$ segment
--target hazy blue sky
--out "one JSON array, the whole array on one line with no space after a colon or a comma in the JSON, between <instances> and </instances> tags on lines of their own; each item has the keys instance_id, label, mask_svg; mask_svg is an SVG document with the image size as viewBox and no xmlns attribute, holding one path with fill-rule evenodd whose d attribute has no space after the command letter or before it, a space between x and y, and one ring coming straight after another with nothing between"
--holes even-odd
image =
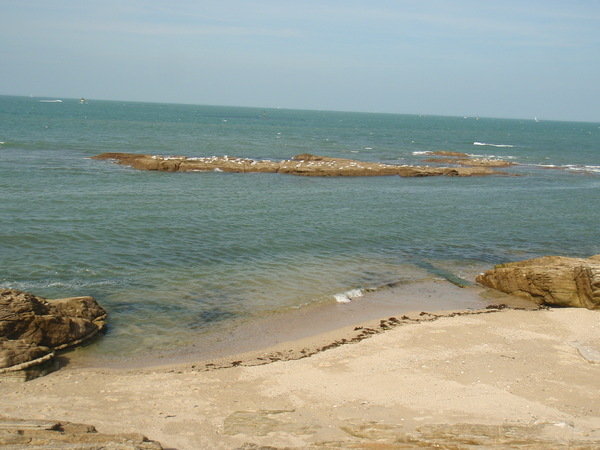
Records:
<instances>
[{"instance_id":1,"label":"hazy blue sky","mask_svg":"<svg viewBox=\"0 0 600 450\"><path fill-rule=\"evenodd\" d=\"M413 0L318 0L222 0L218 1L170 0L0 0L0 94L207 104L429 114L600 121L600 0Z\"/></svg>"}]
</instances>

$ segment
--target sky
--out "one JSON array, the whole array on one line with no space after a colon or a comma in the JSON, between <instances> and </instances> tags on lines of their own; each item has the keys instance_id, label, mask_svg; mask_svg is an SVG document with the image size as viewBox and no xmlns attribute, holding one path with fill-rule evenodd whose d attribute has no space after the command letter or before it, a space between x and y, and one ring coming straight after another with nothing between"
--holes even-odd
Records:
<instances>
[{"instance_id":1,"label":"sky","mask_svg":"<svg viewBox=\"0 0 600 450\"><path fill-rule=\"evenodd\" d=\"M510 118L530 118L600 122L600 0L364 0L224 0L216 1L194 0L0 0L0 95L17 95L133 101L305 109Z\"/></svg>"}]
</instances>

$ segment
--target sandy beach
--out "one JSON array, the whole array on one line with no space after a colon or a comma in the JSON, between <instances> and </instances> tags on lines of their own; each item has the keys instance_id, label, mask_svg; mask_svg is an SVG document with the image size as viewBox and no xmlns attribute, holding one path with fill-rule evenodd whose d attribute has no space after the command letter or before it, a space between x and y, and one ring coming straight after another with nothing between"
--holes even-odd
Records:
<instances>
[{"instance_id":1,"label":"sandy beach","mask_svg":"<svg viewBox=\"0 0 600 450\"><path fill-rule=\"evenodd\" d=\"M141 433L169 448L185 449L224 448L342 448L387 449L419 447L467 448L478 447L506 448L525 444L526 448L599 448L600 439L600 312L581 309L515 310L447 311L437 314L414 313L343 328L269 348L211 362L174 364L152 368L114 369L70 366L27 383L0 383L0 416L17 418L62 420L93 425L102 433Z\"/></svg>"}]
</instances>

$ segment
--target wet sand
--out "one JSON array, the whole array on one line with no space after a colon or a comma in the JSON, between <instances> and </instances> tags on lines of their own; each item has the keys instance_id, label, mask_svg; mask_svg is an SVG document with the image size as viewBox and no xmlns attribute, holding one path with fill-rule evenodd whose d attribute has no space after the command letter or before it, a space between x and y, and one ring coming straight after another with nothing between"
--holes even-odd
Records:
<instances>
[{"instance_id":1,"label":"wet sand","mask_svg":"<svg viewBox=\"0 0 600 450\"><path fill-rule=\"evenodd\" d=\"M231 357L199 362L168 362L161 367L109 368L67 366L54 373L22 384L0 382L0 415L33 419L49 419L92 424L102 433L142 433L170 448L188 449L211 448L379 448L388 449L450 445L454 448L488 447L507 448L525 445L529 448L599 448L600 439L600 312L581 309L519 310L483 309L389 315L308 337L278 343L272 347Z\"/></svg>"},{"instance_id":2,"label":"wet sand","mask_svg":"<svg viewBox=\"0 0 600 450\"><path fill-rule=\"evenodd\" d=\"M411 312L446 310L481 309L492 303L509 303L513 306L535 308L531 303L513 298L500 293L492 293L489 289L476 285L462 288L444 279L430 276L417 280L392 283L382 286L364 289L362 295L347 303L339 303L332 299L272 313L268 315L222 325L218 331L204 334L193 344L166 351L143 354L121 358L117 356L99 357L94 351L94 345L67 353L62 358L63 362L75 367L139 368L190 362L196 363L260 350L283 343L331 333L345 335L338 330L368 321L402 315Z\"/></svg>"}]
</instances>

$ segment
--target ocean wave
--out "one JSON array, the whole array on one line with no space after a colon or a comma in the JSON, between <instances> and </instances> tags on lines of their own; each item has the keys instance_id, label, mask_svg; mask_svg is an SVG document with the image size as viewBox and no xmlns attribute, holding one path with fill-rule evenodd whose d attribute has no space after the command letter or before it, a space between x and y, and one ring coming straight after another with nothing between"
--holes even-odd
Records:
<instances>
[{"instance_id":1,"label":"ocean wave","mask_svg":"<svg viewBox=\"0 0 600 450\"><path fill-rule=\"evenodd\" d=\"M505 144L494 144L479 142L474 142L473 145L482 146L487 146L503 148L511 148L515 147L513 145Z\"/></svg>"},{"instance_id":2,"label":"ocean wave","mask_svg":"<svg viewBox=\"0 0 600 450\"><path fill-rule=\"evenodd\" d=\"M600 173L600 166L594 165L567 165L563 166L563 168L569 171L584 173Z\"/></svg>"},{"instance_id":3,"label":"ocean wave","mask_svg":"<svg viewBox=\"0 0 600 450\"><path fill-rule=\"evenodd\" d=\"M537 166L539 167L547 169L553 169L564 170L572 172L581 173L600 173L600 166L596 165L569 165L571 164L563 165L545 164L541 164Z\"/></svg>"},{"instance_id":4,"label":"ocean wave","mask_svg":"<svg viewBox=\"0 0 600 450\"><path fill-rule=\"evenodd\" d=\"M500 159L504 160L511 159L517 159L517 157L512 155L499 155L487 154L467 153L463 153L464 157L474 158L495 159ZM417 151L412 153L413 156L428 155L436 156L436 152L428 151ZM486 144L476 143L473 145L487 145L495 147L514 147L511 145L500 145ZM443 154L439 156L444 156Z\"/></svg>"},{"instance_id":5,"label":"ocean wave","mask_svg":"<svg viewBox=\"0 0 600 450\"><path fill-rule=\"evenodd\" d=\"M334 295L335 300L339 303L348 303L352 301L352 299L358 298L363 296L363 291L360 289L353 289L346 292L340 293Z\"/></svg>"}]
</instances>

